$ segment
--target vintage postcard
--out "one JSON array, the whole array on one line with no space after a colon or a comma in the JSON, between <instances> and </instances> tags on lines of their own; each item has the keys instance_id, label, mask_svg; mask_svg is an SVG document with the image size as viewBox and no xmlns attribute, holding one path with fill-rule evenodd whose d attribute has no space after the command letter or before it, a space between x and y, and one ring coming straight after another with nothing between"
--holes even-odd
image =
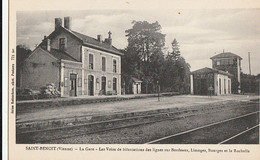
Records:
<instances>
[{"instance_id":1,"label":"vintage postcard","mask_svg":"<svg viewBox=\"0 0 260 160\"><path fill-rule=\"evenodd\" d=\"M123 1L107 0L92 1L88 0L65 1L57 0L52 1L46 0L10 0L8 6L8 45L8 91L7 158L11 160L82 159L226 159L260 159L259 131L260 37L260 3L256 1L202 1L147 1L127 0Z\"/></svg>"}]
</instances>

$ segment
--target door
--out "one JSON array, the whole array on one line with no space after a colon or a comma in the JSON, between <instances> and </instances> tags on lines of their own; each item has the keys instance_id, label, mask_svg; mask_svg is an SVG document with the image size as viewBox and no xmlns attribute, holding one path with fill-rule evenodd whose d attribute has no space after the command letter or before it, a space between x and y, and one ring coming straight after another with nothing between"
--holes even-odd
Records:
<instances>
[{"instance_id":1,"label":"door","mask_svg":"<svg viewBox=\"0 0 260 160\"><path fill-rule=\"evenodd\" d=\"M113 78L113 89L114 93L118 94L117 93L117 78Z\"/></svg>"},{"instance_id":2,"label":"door","mask_svg":"<svg viewBox=\"0 0 260 160\"><path fill-rule=\"evenodd\" d=\"M94 77L91 75L89 75L88 78L88 95L93 96L94 94Z\"/></svg>"},{"instance_id":3,"label":"door","mask_svg":"<svg viewBox=\"0 0 260 160\"><path fill-rule=\"evenodd\" d=\"M221 79L219 77L219 95L221 95L221 86L222 88L221 83Z\"/></svg>"},{"instance_id":4,"label":"door","mask_svg":"<svg viewBox=\"0 0 260 160\"><path fill-rule=\"evenodd\" d=\"M226 94L226 79L224 79L224 94Z\"/></svg>"},{"instance_id":5,"label":"door","mask_svg":"<svg viewBox=\"0 0 260 160\"><path fill-rule=\"evenodd\" d=\"M102 79L101 90L102 90L102 94L105 95L106 93L106 77L103 76L101 79Z\"/></svg>"},{"instance_id":6,"label":"door","mask_svg":"<svg viewBox=\"0 0 260 160\"><path fill-rule=\"evenodd\" d=\"M208 92L207 81L206 79L201 79L201 95L207 95Z\"/></svg>"},{"instance_id":7,"label":"door","mask_svg":"<svg viewBox=\"0 0 260 160\"><path fill-rule=\"evenodd\" d=\"M77 80L77 75L75 74L70 74L70 96L77 96L77 83L76 78Z\"/></svg>"},{"instance_id":8,"label":"door","mask_svg":"<svg viewBox=\"0 0 260 160\"><path fill-rule=\"evenodd\" d=\"M139 93L138 88L139 87L137 83L136 86L136 93L138 94Z\"/></svg>"}]
</instances>

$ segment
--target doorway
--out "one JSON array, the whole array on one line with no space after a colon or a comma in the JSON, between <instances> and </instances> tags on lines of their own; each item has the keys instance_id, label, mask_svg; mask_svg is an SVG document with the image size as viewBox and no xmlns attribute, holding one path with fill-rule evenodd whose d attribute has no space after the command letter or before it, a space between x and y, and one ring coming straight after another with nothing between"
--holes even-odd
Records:
<instances>
[{"instance_id":1,"label":"doorway","mask_svg":"<svg viewBox=\"0 0 260 160\"><path fill-rule=\"evenodd\" d=\"M117 92L117 78L113 78L113 90L116 94Z\"/></svg>"},{"instance_id":2,"label":"doorway","mask_svg":"<svg viewBox=\"0 0 260 160\"><path fill-rule=\"evenodd\" d=\"M72 74L74 73L70 74L70 89L71 87L70 92L70 96L77 96L77 83L76 78L77 80L77 74Z\"/></svg>"},{"instance_id":3,"label":"doorway","mask_svg":"<svg viewBox=\"0 0 260 160\"><path fill-rule=\"evenodd\" d=\"M224 94L226 94L226 79L224 79Z\"/></svg>"},{"instance_id":4,"label":"doorway","mask_svg":"<svg viewBox=\"0 0 260 160\"><path fill-rule=\"evenodd\" d=\"M89 75L88 78L88 95L93 96L94 94L94 76L93 75Z\"/></svg>"},{"instance_id":5,"label":"doorway","mask_svg":"<svg viewBox=\"0 0 260 160\"><path fill-rule=\"evenodd\" d=\"M221 83L221 79L219 77L219 95L221 95L221 86L222 88Z\"/></svg>"},{"instance_id":6,"label":"doorway","mask_svg":"<svg viewBox=\"0 0 260 160\"><path fill-rule=\"evenodd\" d=\"M207 79L201 79L201 95L207 95L208 91L207 83Z\"/></svg>"},{"instance_id":7,"label":"doorway","mask_svg":"<svg viewBox=\"0 0 260 160\"><path fill-rule=\"evenodd\" d=\"M101 85L102 94L105 95L106 93L106 77L103 76L101 79L102 82Z\"/></svg>"}]
</instances>

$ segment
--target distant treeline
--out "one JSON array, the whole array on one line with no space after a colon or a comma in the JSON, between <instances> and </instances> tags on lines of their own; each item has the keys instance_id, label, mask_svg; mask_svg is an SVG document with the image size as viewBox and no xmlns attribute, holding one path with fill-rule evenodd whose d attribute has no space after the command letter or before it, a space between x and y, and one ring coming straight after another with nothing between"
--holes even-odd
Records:
<instances>
[{"instance_id":1,"label":"distant treeline","mask_svg":"<svg viewBox=\"0 0 260 160\"><path fill-rule=\"evenodd\" d=\"M252 75L241 73L241 90L243 94L250 93L254 93L259 94L259 90L260 78L260 74L256 75L258 76Z\"/></svg>"}]
</instances>

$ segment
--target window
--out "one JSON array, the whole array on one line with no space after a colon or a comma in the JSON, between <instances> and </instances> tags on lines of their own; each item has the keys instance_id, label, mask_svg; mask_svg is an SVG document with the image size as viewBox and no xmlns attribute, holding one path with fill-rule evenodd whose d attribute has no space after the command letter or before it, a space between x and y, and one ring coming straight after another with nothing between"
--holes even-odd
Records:
<instances>
[{"instance_id":1,"label":"window","mask_svg":"<svg viewBox=\"0 0 260 160\"><path fill-rule=\"evenodd\" d=\"M229 59L224 59L223 61L223 65L228 65L229 63Z\"/></svg>"},{"instance_id":2,"label":"window","mask_svg":"<svg viewBox=\"0 0 260 160\"><path fill-rule=\"evenodd\" d=\"M216 65L220 65L220 60L217 60L216 63Z\"/></svg>"},{"instance_id":3,"label":"window","mask_svg":"<svg viewBox=\"0 0 260 160\"><path fill-rule=\"evenodd\" d=\"M102 71L106 71L106 58L104 57L102 57Z\"/></svg>"},{"instance_id":4,"label":"window","mask_svg":"<svg viewBox=\"0 0 260 160\"><path fill-rule=\"evenodd\" d=\"M113 72L116 73L117 71L117 61L115 60L113 60Z\"/></svg>"},{"instance_id":5,"label":"window","mask_svg":"<svg viewBox=\"0 0 260 160\"><path fill-rule=\"evenodd\" d=\"M65 38L60 38L59 41L59 49L61 50L65 50Z\"/></svg>"},{"instance_id":6,"label":"window","mask_svg":"<svg viewBox=\"0 0 260 160\"><path fill-rule=\"evenodd\" d=\"M93 62L93 54L89 54L89 69L93 69L93 65L94 67Z\"/></svg>"},{"instance_id":7,"label":"window","mask_svg":"<svg viewBox=\"0 0 260 160\"><path fill-rule=\"evenodd\" d=\"M237 59L233 59L233 64L236 65L237 65Z\"/></svg>"},{"instance_id":8,"label":"window","mask_svg":"<svg viewBox=\"0 0 260 160\"><path fill-rule=\"evenodd\" d=\"M233 60L231 59L229 59L229 64L233 64Z\"/></svg>"}]
</instances>

